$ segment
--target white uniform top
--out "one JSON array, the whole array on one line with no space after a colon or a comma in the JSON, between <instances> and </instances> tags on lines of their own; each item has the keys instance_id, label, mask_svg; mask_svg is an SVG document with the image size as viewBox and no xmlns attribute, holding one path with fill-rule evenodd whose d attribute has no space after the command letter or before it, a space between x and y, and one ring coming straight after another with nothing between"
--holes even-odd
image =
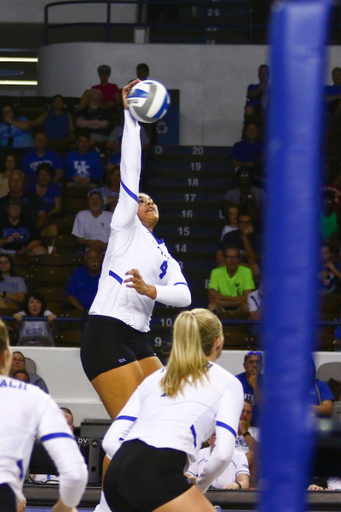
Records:
<instances>
[{"instance_id":1,"label":"white uniform top","mask_svg":"<svg viewBox=\"0 0 341 512\"><path fill-rule=\"evenodd\" d=\"M216 447L203 473L196 483L201 489L206 490L214 479L226 468L230 461L234 450L235 439L244 400L242 385L238 379L218 365L211 363L206 377L202 383L198 382L194 385L187 384L179 395L174 398L167 397L163 392L160 383L166 369L161 369L145 379L129 400L108 431L103 441L103 448L110 457L114 455L123 440L139 439L149 445L158 448L172 448L186 453L189 463L195 462L202 444L216 429Z\"/></svg>"},{"instance_id":2,"label":"white uniform top","mask_svg":"<svg viewBox=\"0 0 341 512\"><path fill-rule=\"evenodd\" d=\"M191 304L191 295L186 281L178 264L169 253L163 241L156 239L152 232L142 224L137 216L141 157L140 128L138 124L126 110L122 146L121 173L121 184L118 204L112 217L110 237L103 264L97 293L89 313L117 318L133 328L142 332L149 332L149 324L155 301L144 295L139 295L135 289L126 287L123 281L129 277L125 275L128 270L138 269L144 281L155 286L157 294L156 300L164 304L180 307L185 307Z\"/></svg>"},{"instance_id":3,"label":"white uniform top","mask_svg":"<svg viewBox=\"0 0 341 512\"><path fill-rule=\"evenodd\" d=\"M79 503L87 482L87 470L78 446L62 412L50 396L35 386L0 375L0 484L9 484L19 501L23 499L22 489L24 480L28 467L35 438L39 437L55 464L60 475L60 496L65 505L69 507L75 507Z\"/></svg>"},{"instance_id":4,"label":"white uniform top","mask_svg":"<svg viewBox=\"0 0 341 512\"><path fill-rule=\"evenodd\" d=\"M235 449L239 451L245 453L243 454L249 453L250 449L243 435L237 435L235 443ZM253 438L258 442L259 442L260 435L259 428L255 427L250 427L249 426L248 431Z\"/></svg>"},{"instance_id":5,"label":"white uniform top","mask_svg":"<svg viewBox=\"0 0 341 512\"><path fill-rule=\"evenodd\" d=\"M246 456L241 452L234 450L234 452L231 461L227 467L211 484L215 489L223 489L223 487L236 481L236 477L240 474L246 474L250 477L249 465ZM198 478L203 472L208 462L211 455L211 447L200 449L198 458L196 462L190 465L190 466L186 472Z\"/></svg>"},{"instance_id":6,"label":"white uniform top","mask_svg":"<svg viewBox=\"0 0 341 512\"><path fill-rule=\"evenodd\" d=\"M87 240L99 240L104 243L108 242L110 234L110 224L112 217L112 212L103 211L100 216L96 218L92 214L90 210L81 210L76 216L72 230L72 234L78 237L83 238Z\"/></svg>"}]
</instances>

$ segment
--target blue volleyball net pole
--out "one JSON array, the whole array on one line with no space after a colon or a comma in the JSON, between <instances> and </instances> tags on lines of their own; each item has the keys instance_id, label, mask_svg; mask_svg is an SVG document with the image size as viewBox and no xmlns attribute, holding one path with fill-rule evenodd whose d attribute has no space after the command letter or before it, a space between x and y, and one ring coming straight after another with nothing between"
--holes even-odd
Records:
<instances>
[{"instance_id":1,"label":"blue volleyball net pole","mask_svg":"<svg viewBox=\"0 0 341 512\"><path fill-rule=\"evenodd\" d=\"M271 81L267 170L269 178L268 212L265 233L265 282L266 288L264 330L264 347L266 351L266 366L263 401L261 460L261 494L260 511L265 512L302 512L305 508L305 492L308 482L313 442L311 408L309 401L309 359L315 344L317 303L317 266L319 190L321 165L322 125L322 89L325 78L325 48L329 15L331 4L328 0L290 0L274 4L270 29L271 52L270 57Z\"/></svg>"}]
</instances>

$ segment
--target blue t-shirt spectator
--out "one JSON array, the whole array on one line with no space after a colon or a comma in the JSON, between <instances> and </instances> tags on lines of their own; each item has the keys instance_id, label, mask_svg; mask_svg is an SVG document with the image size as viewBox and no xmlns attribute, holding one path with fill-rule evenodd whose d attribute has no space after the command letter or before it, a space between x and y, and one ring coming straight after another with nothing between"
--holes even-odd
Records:
<instances>
[{"instance_id":1,"label":"blue t-shirt spectator","mask_svg":"<svg viewBox=\"0 0 341 512\"><path fill-rule=\"evenodd\" d=\"M72 181L74 176L77 175L82 178L86 178L90 177L93 181L97 182L101 180L103 176L103 168L101 158L99 153L94 150L89 152L85 154L81 154L78 150L73 150L66 155L65 160L65 171L64 175L67 181Z\"/></svg>"},{"instance_id":2,"label":"blue t-shirt spectator","mask_svg":"<svg viewBox=\"0 0 341 512\"><path fill-rule=\"evenodd\" d=\"M90 272L87 266L86 266L75 269L70 278L67 289L65 293L66 296L72 296L76 298L81 305L83 307L87 310L89 310L97 292L100 273L100 271L97 275L93 276Z\"/></svg>"},{"instance_id":3,"label":"blue t-shirt spectator","mask_svg":"<svg viewBox=\"0 0 341 512\"><path fill-rule=\"evenodd\" d=\"M56 207L55 200L56 197L61 197L61 188L55 183L49 183L47 190L44 195L40 197L44 205L44 209L47 213ZM36 183L29 183L26 188L27 193L36 193Z\"/></svg>"},{"instance_id":4,"label":"blue t-shirt spectator","mask_svg":"<svg viewBox=\"0 0 341 512\"><path fill-rule=\"evenodd\" d=\"M253 408L252 413L252 420L251 424L256 426L259 421L259 410L255 397L253 389L247 380L246 371L242 373L235 376L242 384L244 392L244 399L249 400L252 404ZM262 381L262 375L259 373L257 379L259 387L261 387Z\"/></svg>"},{"instance_id":5,"label":"blue t-shirt spectator","mask_svg":"<svg viewBox=\"0 0 341 512\"><path fill-rule=\"evenodd\" d=\"M28 178L34 181L37 181L37 167L42 163L48 163L52 166L55 171L63 168L63 164L59 156L54 151L50 150L46 150L44 156L40 157L37 154L35 150L32 150L24 157L21 163L21 168L22 170Z\"/></svg>"},{"instance_id":6,"label":"blue t-shirt spectator","mask_svg":"<svg viewBox=\"0 0 341 512\"><path fill-rule=\"evenodd\" d=\"M54 140L61 140L70 138L70 118L68 113L57 114L53 111L49 111L46 116L43 123L43 130L45 134L49 139Z\"/></svg>"},{"instance_id":7,"label":"blue t-shirt spectator","mask_svg":"<svg viewBox=\"0 0 341 512\"><path fill-rule=\"evenodd\" d=\"M243 140L238 142L232 147L230 157L231 159L247 163L252 162L254 163L259 155L261 154L264 148L264 144L260 141L257 141L252 143L247 140Z\"/></svg>"},{"instance_id":8,"label":"blue t-shirt spectator","mask_svg":"<svg viewBox=\"0 0 341 512\"><path fill-rule=\"evenodd\" d=\"M24 148L33 147L33 141L32 136L30 131L21 130L21 129L9 123L1 122L0 125L0 146L5 147L7 146L15 148ZM18 117L14 119L17 121L28 121L27 117ZM14 139L10 145L9 143L9 139Z\"/></svg>"}]
</instances>

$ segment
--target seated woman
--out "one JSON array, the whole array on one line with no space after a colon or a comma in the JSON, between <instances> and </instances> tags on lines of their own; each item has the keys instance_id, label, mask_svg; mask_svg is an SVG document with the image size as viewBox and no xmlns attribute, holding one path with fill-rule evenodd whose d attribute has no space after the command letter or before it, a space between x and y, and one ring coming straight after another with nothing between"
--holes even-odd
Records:
<instances>
[{"instance_id":1,"label":"seated woman","mask_svg":"<svg viewBox=\"0 0 341 512\"><path fill-rule=\"evenodd\" d=\"M2 117L2 122L0 122L0 147L13 148L20 151L34 146L31 131L30 123L26 117L17 117L13 104L6 103L2 105L1 111Z\"/></svg>"},{"instance_id":2,"label":"seated woman","mask_svg":"<svg viewBox=\"0 0 341 512\"><path fill-rule=\"evenodd\" d=\"M71 115L67 110L65 105L63 96L57 94L52 99L51 110L42 113L39 117L29 123L32 127L42 125L44 133L49 140L48 147L55 150L66 150L70 148L70 144L75 140L75 127L73 119Z\"/></svg>"},{"instance_id":3,"label":"seated woman","mask_svg":"<svg viewBox=\"0 0 341 512\"><path fill-rule=\"evenodd\" d=\"M120 183L120 168L118 164L114 164L109 170L107 167L106 178L106 186L100 187L101 194L104 200L104 205L110 205L115 201L117 204L117 200L119 195Z\"/></svg>"},{"instance_id":4,"label":"seated woman","mask_svg":"<svg viewBox=\"0 0 341 512\"><path fill-rule=\"evenodd\" d=\"M238 215L239 211L238 206L234 205L229 202L225 200L226 201L223 201L222 209L222 213L226 220L221 235L221 241L225 235L225 234L238 229Z\"/></svg>"},{"instance_id":5,"label":"seated woman","mask_svg":"<svg viewBox=\"0 0 341 512\"><path fill-rule=\"evenodd\" d=\"M9 177L11 172L19 168L16 155L13 153L6 153L3 160L1 167L0 178L0 198L6 196L9 192L9 187L8 183Z\"/></svg>"},{"instance_id":6,"label":"seated woman","mask_svg":"<svg viewBox=\"0 0 341 512\"><path fill-rule=\"evenodd\" d=\"M24 279L18 277L15 271L11 257L7 254L0 254L0 307L3 308L14 309L18 311L25 298L27 291L26 285Z\"/></svg>"},{"instance_id":7,"label":"seated woman","mask_svg":"<svg viewBox=\"0 0 341 512\"><path fill-rule=\"evenodd\" d=\"M38 165L37 170L37 183L30 182L27 186L26 191L30 193L35 193L39 195L43 201L48 218L61 213L61 188L56 183L52 182L55 172L53 168L50 164L45 162Z\"/></svg>"},{"instance_id":8,"label":"seated woman","mask_svg":"<svg viewBox=\"0 0 341 512\"><path fill-rule=\"evenodd\" d=\"M16 320L16 328L20 330L18 345L41 346L55 346L52 335L53 322L56 317L52 312L46 309L46 301L43 295L38 292L32 292L27 295L23 306L23 310L13 315ZM47 317L48 321L23 321L23 317L27 317Z\"/></svg>"}]
</instances>

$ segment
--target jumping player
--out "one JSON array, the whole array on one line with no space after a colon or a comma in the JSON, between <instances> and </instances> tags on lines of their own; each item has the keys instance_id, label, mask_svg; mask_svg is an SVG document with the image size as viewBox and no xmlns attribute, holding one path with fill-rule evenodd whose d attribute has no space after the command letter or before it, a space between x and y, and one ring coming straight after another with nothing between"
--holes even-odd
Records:
<instances>
[{"instance_id":1,"label":"jumping player","mask_svg":"<svg viewBox=\"0 0 341 512\"><path fill-rule=\"evenodd\" d=\"M35 438L38 435L55 464L60 475L60 498L53 508L53 512L76 512L75 508L82 497L87 481L87 472L83 457L62 412L49 395L44 392L37 387L8 377L9 370L11 366L11 355L9 350L8 335L5 325L0 320L0 451L1 455L0 466L0 506L1 512L15 512L21 505L24 499L22 492L23 483L28 467Z\"/></svg>"},{"instance_id":2,"label":"jumping player","mask_svg":"<svg viewBox=\"0 0 341 512\"><path fill-rule=\"evenodd\" d=\"M201 308L181 313L175 321L173 344L168 366L156 372L144 380L113 423L103 441L104 448L112 460L107 470L104 482L104 492L109 506L116 512L135 512L142 509L146 512L181 512L185 511L205 512L214 511L213 507L203 495L211 483L228 465L233 455L236 435L243 403L243 391L240 382L232 375L214 363L221 353L224 341L221 322L210 312ZM202 444L216 429L216 446L203 472L193 486L184 475L189 463L195 461Z\"/></svg>"},{"instance_id":3,"label":"jumping player","mask_svg":"<svg viewBox=\"0 0 341 512\"><path fill-rule=\"evenodd\" d=\"M161 363L146 340L151 316L156 300L164 304L180 307L187 307L191 301L190 291L178 264L170 255L163 241L156 238L153 234L153 230L159 219L158 208L147 194L139 194L141 162L140 126L132 117L127 109L127 97L131 89L140 80L135 80L123 89L122 94L125 116L122 144L121 173L121 182L118 204L112 217L110 238L103 265L97 294L91 307L81 348L81 357L84 370L101 399L110 417L114 419L132 394L145 377L162 367Z\"/></svg>"}]
</instances>

